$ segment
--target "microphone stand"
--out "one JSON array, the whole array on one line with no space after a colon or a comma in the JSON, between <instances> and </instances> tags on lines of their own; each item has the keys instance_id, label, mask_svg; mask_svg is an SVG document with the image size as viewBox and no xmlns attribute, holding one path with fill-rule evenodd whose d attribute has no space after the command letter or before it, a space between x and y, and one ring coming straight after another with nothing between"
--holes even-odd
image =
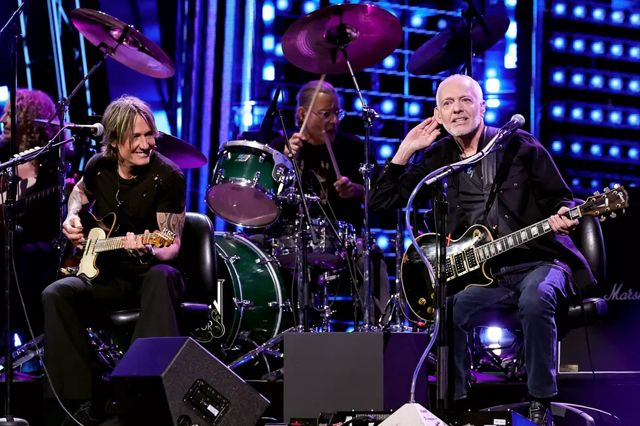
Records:
<instances>
[{"instance_id":1,"label":"microphone stand","mask_svg":"<svg viewBox=\"0 0 640 426\"><path fill-rule=\"evenodd\" d=\"M12 339L10 305L11 305L10 290L14 272L13 268L14 238L16 231L15 197L17 197L17 187L18 183L15 177L18 169L14 166L6 169L6 180L8 184L6 188L6 199L4 203L5 231L4 264L6 322L5 337L5 398L4 417L0 419L0 425L29 425L25 419L15 418L11 415L11 386L13 379ZM11 109L10 115L11 125L11 135L9 151L10 159L12 158L14 148L17 148L17 135L18 131L16 106L18 82L18 50L19 42L22 36L17 28L17 20L28 1L24 1L19 7L0 31L0 40L13 28L15 32L12 38L11 46L12 68Z\"/></svg>"},{"instance_id":2,"label":"microphone stand","mask_svg":"<svg viewBox=\"0 0 640 426\"><path fill-rule=\"evenodd\" d=\"M317 236L312 223L308 205L304 192L301 173L296 159L293 155L293 151L287 134L285 122L280 109L276 107L275 111L282 127L286 145L289 152L288 157L292 164L296 181L300 195L299 201L301 205L298 213L300 224L298 239L298 251L296 257L296 262L298 271L297 280L298 302L297 316L298 318L298 329L305 332L309 332L309 315L310 311L309 298L309 285L307 277L307 236L304 227L305 222L308 223L311 236L314 245L317 245Z\"/></svg>"}]
</instances>

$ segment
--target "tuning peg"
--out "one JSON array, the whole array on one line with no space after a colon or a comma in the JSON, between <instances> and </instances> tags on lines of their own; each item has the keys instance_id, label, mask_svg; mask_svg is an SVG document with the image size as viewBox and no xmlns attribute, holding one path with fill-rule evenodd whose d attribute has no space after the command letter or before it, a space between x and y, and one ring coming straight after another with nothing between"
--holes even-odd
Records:
<instances>
[{"instance_id":1,"label":"tuning peg","mask_svg":"<svg viewBox=\"0 0 640 426\"><path fill-rule=\"evenodd\" d=\"M599 191L595 191L594 194L595 196L600 195L600 192Z\"/></svg>"},{"instance_id":2,"label":"tuning peg","mask_svg":"<svg viewBox=\"0 0 640 426\"><path fill-rule=\"evenodd\" d=\"M604 222L606 219L606 217L604 216L600 216L599 219L600 222Z\"/></svg>"},{"instance_id":3,"label":"tuning peg","mask_svg":"<svg viewBox=\"0 0 640 426\"><path fill-rule=\"evenodd\" d=\"M610 215L611 218L614 219L618 216L616 214L615 212L611 212Z\"/></svg>"},{"instance_id":4,"label":"tuning peg","mask_svg":"<svg viewBox=\"0 0 640 426\"><path fill-rule=\"evenodd\" d=\"M616 189L620 188L621 185L619 184L615 184L614 187L614 189Z\"/></svg>"},{"instance_id":5,"label":"tuning peg","mask_svg":"<svg viewBox=\"0 0 640 426\"><path fill-rule=\"evenodd\" d=\"M610 191L610 188L609 187L605 187L604 190L604 192L606 192Z\"/></svg>"}]
</instances>

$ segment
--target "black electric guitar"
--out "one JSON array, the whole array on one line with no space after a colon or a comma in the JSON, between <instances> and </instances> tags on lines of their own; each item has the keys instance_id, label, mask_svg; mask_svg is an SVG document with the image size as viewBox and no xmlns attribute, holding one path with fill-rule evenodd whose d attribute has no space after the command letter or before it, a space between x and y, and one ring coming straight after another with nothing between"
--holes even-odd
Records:
<instances>
[{"instance_id":1,"label":"black electric guitar","mask_svg":"<svg viewBox=\"0 0 640 426\"><path fill-rule=\"evenodd\" d=\"M62 275L82 275L89 279L93 279L98 276L99 270L96 266L96 261L99 253L120 249L124 249L124 241L122 236L114 237L109 237L116 224L116 217L115 213L110 213L102 219L98 219L92 213L82 212L80 218L83 228L84 239L82 251L72 247L68 244L61 271ZM142 243L151 245L157 248L172 245L176 234L168 230L164 230L142 235L135 235L142 238Z\"/></svg>"},{"instance_id":2,"label":"black electric guitar","mask_svg":"<svg viewBox=\"0 0 640 426\"><path fill-rule=\"evenodd\" d=\"M552 231L547 219L495 240L487 227L480 225L472 225L459 239L449 241L446 252L446 270L447 294L452 295L470 286L488 286L492 284L491 272L487 262L491 259L505 252ZM404 295L413 313L423 320L429 320L434 312L432 305L433 293L433 285L427 269L413 245L408 248L403 257L401 268L401 279ZM615 211L628 207L628 194L621 185L611 190L606 187L604 193L589 197L585 203L566 212L564 216L571 219L579 219L585 215L597 217L610 213L615 218ZM427 233L416 238L419 244L432 266L436 269L436 233Z\"/></svg>"}]
</instances>

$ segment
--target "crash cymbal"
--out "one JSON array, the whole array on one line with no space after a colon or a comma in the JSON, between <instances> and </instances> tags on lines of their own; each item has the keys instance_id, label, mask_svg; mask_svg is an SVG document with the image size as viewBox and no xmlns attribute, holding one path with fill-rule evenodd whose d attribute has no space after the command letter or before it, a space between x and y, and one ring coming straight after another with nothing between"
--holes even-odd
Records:
<instances>
[{"instance_id":1,"label":"crash cymbal","mask_svg":"<svg viewBox=\"0 0 640 426\"><path fill-rule=\"evenodd\" d=\"M71 20L76 28L93 44L103 51L107 51L111 57L128 67L145 75L156 78L168 78L174 75L174 64L162 49L133 27L111 16L99 11L83 8L71 10ZM125 31L128 31L124 43L113 50L118 44L119 39Z\"/></svg>"},{"instance_id":2,"label":"crash cymbal","mask_svg":"<svg viewBox=\"0 0 640 426\"><path fill-rule=\"evenodd\" d=\"M343 4L324 7L296 20L286 31L282 40L282 47L284 55L293 65L306 71L319 74L344 74L349 72L344 56L338 49L345 46L352 67L356 72L380 62L399 46L403 35L402 23L389 12L375 5L359 4Z\"/></svg>"},{"instance_id":3,"label":"crash cymbal","mask_svg":"<svg viewBox=\"0 0 640 426\"><path fill-rule=\"evenodd\" d=\"M199 168L207 163L207 157L192 145L173 136L162 132L160 132L160 136L156 140L156 147L157 151L174 162L181 168Z\"/></svg>"},{"instance_id":4,"label":"crash cymbal","mask_svg":"<svg viewBox=\"0 0 640 426\"><path fill-rule=\"evenodd\" d=\"M411 57L406 70L415 75L435 74L458 66L468 61L469 43L466 32L466 22L462 19L458 24L439 33L421 46ZM484 16L483 19L489 32L485 32L481 25L474 19L472 23L471 37L473 41L473 50L476 55L486 51L501 39L508 29L510 22L509 18L502 16Z\"/></svg>"}]
</instances>

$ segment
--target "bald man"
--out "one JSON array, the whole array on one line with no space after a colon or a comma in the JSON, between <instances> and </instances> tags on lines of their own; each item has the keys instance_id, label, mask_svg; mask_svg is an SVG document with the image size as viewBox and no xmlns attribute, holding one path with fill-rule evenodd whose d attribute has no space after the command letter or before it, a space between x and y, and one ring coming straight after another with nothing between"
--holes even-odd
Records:
<instances>
[{"instance_id":1,"label":"bald man","mask_svg":"<svg viewBox=\"0 0 640 426\"><path fill-rule=\"evenodd\" d=\"M495 280L491 287L470 287L452 296L453 350L453 371L454 400L467 398L470 366L467 348L467 334L475 326L499 324L499 311L518 309L524 335L526 368L528 373L528 388L531 398L529 417L537 425L552 426L551 400L557 393L556 369L557 357L557 336L556 317L565 314L571 299L581 289L595 285L595 280L584 257L576 248L568 235L578 222L559 216L576 205L572 193L562 178L550 155L535 137L519 129L505 143L506 148L488 156L480 163L448 178L447 193L449 205L447 232L452 239L458 239L471 225L481 224L492 230L495 238L503 236L548 218L553 232L505 252L490 264ZM444 80L437 89L435 113L409 132L393 158L389 159L371 194L371 207L375 210L395 209L404 205L418 182L430 172L476 154L499 131L484 124L486 108L480 84L468 76L454 75ZM407 170L406 165L412 155L419 150L425 150L424 160ZM442 126L450 135L434 143L441 132ZM433 198L427 187L424 196Z\"/></svg>"}]
</instances>

